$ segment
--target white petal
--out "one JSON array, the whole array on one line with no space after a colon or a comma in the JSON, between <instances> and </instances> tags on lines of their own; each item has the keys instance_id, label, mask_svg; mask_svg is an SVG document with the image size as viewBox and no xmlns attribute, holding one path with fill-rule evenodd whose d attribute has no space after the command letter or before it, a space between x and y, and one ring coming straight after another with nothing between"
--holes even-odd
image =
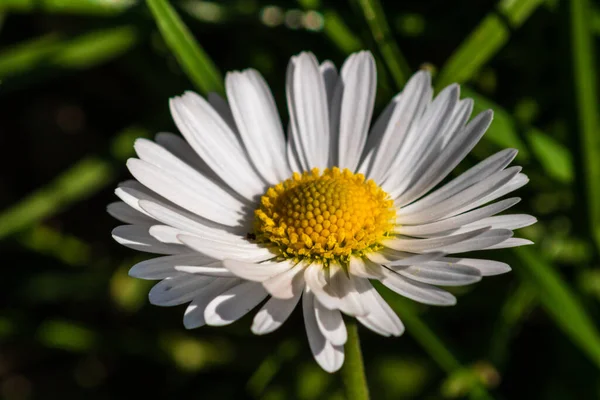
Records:
<instances>
[{"instance_id":1,"label":"white petal","mask_svg":"<svg viewBox=\"0 0 600 400\"><path fill-rule=\"evenodd\" d=\"M455 108L452 116L449 121L448 125L444 131L439 134L442 136L442 145L440 151L446 147L451 139L457 134L461 132L468 120L472 112L474 103L472 99L466 98L467 99L460 100Z\"/></svg>"},{"instance_id":2,"label":"white petal","mask_svg":"<svg viewBox=\"0 0 600 400\"><path fill-rule=\"evenodd\" d=\"M233 198L213 184L203 184L190 185L180 180L176 176L142 160L134 159L128 159L127 166L132 174L137 180L157 193L181 207L212 221L229 226L236 226L243 220L242 203L233 204Z\"/></svg>"},{"instance_id":3,"label":"white petal","mask_svg":"<svg viewBox=\"0 0 600 400\"><path fill-rule=\"evenodd\" d=\"M423 239L397 238L388 239L381 242L384 246L395 250L404 251L412 253L416 253L434 251L444 251L443 248L453 244L459 243L472 238L476 237L490 229L488 227L460 234L448 236Z\"/></svg>"},{"instance_id":4,"label":"white petal","mask_svg":"<svg viewBox=\"0 0 600 400\"><path fill-rule=\"evenodd\" d=\"M174 155L161 146L147 139L140 138L135 141L134 146L136 153L141 160L156 167L166 173L175 177L177 180L185 185L210 193L208 199L217 204L222 204L224 207L237 209L245 204L250 204L247 200L233 192L223 184L215 182ZM151 186L150 189L155 190Z\"/></svg>"},{"instance_id":5,"label":"white petal","mask_svg":"<svg viewBox=\"0 0 600 400\"><path fill-rule=\"evenodd\" d=\"M238 241L231 240L229 241L215 240L208 238L203 238L191 235L179 235L178 240L190 248L214 258L218 260L223 260L227 258L234 257L241 260L251 262L257 262L271 259L276 256L270 250L248 242L244 243L242 238Z\"/></svg>"},{"instance_id":6,"label":"white petal","mask_svg":"<svg viewBox=\"0 0 600 400\"><path fill-rule=\"evenodd\" d=\"M376 75L375 62L370 52L362 51L349 57L342 67L340 78L337 83L334 96L338 100L333 100L339 107L331 110L331 126L332 138L338 139L330 145L338 147L337 158L333 162L336 166L354 171L358 166L367 137L373 111L376 89ZM339 112L339 118L332 117Z\"/></svg>"},{"instance_id":7,"label":"white petal","mask_svg":"<svg viewBox=\"0 0 600 400\"><path fill-rule=\"evenodd\" d=\"M417 264L437 259L443 256L443 252L432 252L424 254L418 254L408 253L385 247L383 249L377 252L367 253L366 257L370 259L373 263L384 264L390 266L405 266Z\"/></svg>"},{"instance_id":8,"label":"white petal","mask_svg":"<svg viewBox=\"0 0 600 400\"><path fill-rule=\"evenodd\" d=\"M396 203L401 206L410 203L421 196L440 182L456 167L478 142L487 129L491 122L493 114L491 110L482 112L478 115L458 134L453 137L441 153L419 177L418 181L414 182L410 189L403 193L401 197L397 199ZM399 195L401 191L396 191L389 194L393 197Z\"/></svg>"},{"instance_id":9,"label":"white petal","mask_svg":"<svg viewBox=\"0 0 600 400\"><path fill-rule=\"evenodd\" d=\"M469 231L483 227L488 226L494 229L505 229L514 230L534 224L537 220L535 217L524 214L510 214L508 215L504 215L478 219L473 222L460 226L459 228L437 233L435 236L441 236L447 234L454 234ZM473 213L480 209L466 213L461 215L464 215Z\"/></svg>"},{"instance_id":10,"label":"white petal","mask_svg":"<svg viewBox=\"0 0 600 400\"><path fill-rule=\"evenodd\" d=\"M510 184L511 180L515 178L520 171L520 167L512 167L505 170L499 171L488 178L473 185L461 192L443 200L431 207L423 208L421 206L409 209L410 206L398 209L397 223L402 224L418 224L427 223L445 217L453 216L477 207L483 204L482 200L494 193L504 186ZM495 199L491 198L488 201Z\"/></svg>"},{"instance_id":11,"label":"white petal","mask_svg":"<svg viewBox=\"0 0 600 400\"><path fill-rule=\"evenodd\" d=\"M238 130L230 107L225 99L218 94L214 92L210 92L207 97L208 102L219 115L228 125L232 132L237 133Z\"/></svg>"},{"instance_id":12,"label":"white petal","mask_svg":"<svg viewBox=\"0 0 600 400\"><path fill-rule=\"evenodd\" d=\"M323 80L325 84L326 93L329 105L328 108L331 109L331 103L333 98L334 92L339 76L336 67L331 61L327 60L320 64L319 69L320 72L323 77Z\"/></svg>"},{"instance_id":13,"label":"white petal","mask_svg":"<svg viewBox=\"0 0 600 400\"><path fill-rule=\"evenodd\" d=\"M249 69L244 71L228 73L226 77L226 90L231 109L243 142L251 160L259 172L269 183L274 184L287 178L291 175L285 156L285 138L275 103L268 85L260 74L256 70Z\"/></svg>"},{"instance_id":14,"label":"white petal","mask_svg":"<svg viewBox=\"0 0 600 400\"><path fill-rule=\"evenodd\" d=\"M510 238L506 240L497 244L489 246L484 248L484 250L499 249L517 247L534 244L531 240L520 238Z\"/></svg>"},{"instance_id":15,"label":"white petal","mask_svg":"<svg viewBox=\"0 0 600 400\"><path fill-rule=\"evenodd\" d=\"M139 212L152 218L149 214L140 207L139 200L144 199L153 200L160 199L173 204L168 201L144 186L140 183L134 180L127 180L129 181L121 182L115 190L115 194L129 206Z\"/></svg>"},{"instance_id":16,"label":"white petal","mask_svg":"<svg viewBox=\"0 0 600 400\"><path fill-rule=\"evenodd\" d=\"M439 189L424 197L416 202L402 208L404 212L411 212L419 210L424 210L431 207L448 198L460 193L472 185L485 179L504 168L513 160L517 153L516 149L506 149L487 158L468 170Z\"/></svg>"},{"instance_id":17,"label":"white petal","mask_svg":"<svg viewBox=\"0 0 600 400\"><path fill-rule=\"evenodd\" d=\"M366 315L368 312L362 303L360 294L354 286L354 282L348 274L339 264L332 262L329 267L330 283L332 290L340 300L339 301L340 310L349 315L353 316Z\"/></svg>"},{"instance_id":18,"label":"white petal","mask_svg":"<svg viewBox=\"0 0 600 400\"><path fill-rule=\"evenodd\" d=\"M360 257L351 257L349 263L349 271L352 275L363 278L372 279L380 279L382 276L379 265L372 262L369 259Z\"/></svg>"},{"instance_id":19,"label":"white petal","mask_svg":"<svg viewBox=\"0 0 600 400\"><path fill-rule=\"evenodd\" d=\"M210 179L220 179L218 176L183 138L172 133L162 132L155 135L155 142L172 154Z\"/></svg>"},{"instance_id":20,"label":"white petal","mask_svg":"<svg viewBox=\"0 0 600 400\"><path fill-rule=\"evenodd\" d=\"M417 281L434 285L447 286L458 286L470 284L481 280L481 274L479 270L473 267L459 264L449 263L441 261L432 261L424 264L411 266L395 270L400 274Z\"/></svg>"},{"instance_id":21,"label":"white petal","mask_svg":"<svg viewBox=\"0 0 600 400\"><path fill-rule=\"evenodd\" d=\"M330 141L329 115L326 88L323 76L320 72L316 58L310 53L302 53L297 56L292 57L288 66L286 89L291 128L291 135L289 139L298 155L299 162L304 171L313 168L324 168L329 167Z\"/></svg>"},{"instance_id":22,"label":"white petal","mask_svg":"<svg viewBox=\"0 0 600 400\"><path fill-rule=\"evenodd\" d=\"M326 308L319 302L317 298L314 298L314 303L317 326L327 341L331 342L333 345L342 346L347 340L347 332L346 327L343 321L342 316L339 310L330 310Z\"/></svg>"},{"instance_id":23,"label":"white petal","mask_svg":"<svg viewBox=\"0 0 600 400\"><path fill-rule=\"evenodd\" d=\"M182 304L190 301L207 286L217 278L202 276L196 276L184 274L164 279L152 287L149 293L149 300L151 304L161 306L173 306Z\"/></svg>"},{"instance_id":24,"label":"white petal","mask_svg":"<svg viewBox=\"0 0 600 400\"><path fill-rule=\"evenodd\" d=\"M216 239L218 238L227 239L239 238L246 233L249 229L246 224L234 227L223 226L189 212L156 200L139 200L139 205L146 214L165 224L186 232L192 233L199 236L205 236Z\"/></svg>"},{"instance_id":25,"label":"white petal","mask_svg":"<svg viewBox=\"0 0 600 400\"><path fill-rule=\"evenodd\" d=\"M136 278L152 280L163 279L172 276L181 275L176 268L179 265L206 265L211 264L214 260L198 253L193 253L191 254L184 254L159 257L143 261L136 264L129 270L129 275Z\"/></svg>"},{"instance_id":26,"label":"white petal","mask_svg":"<svg viewBox=\"0 0 600 400\"><path fill-rule=\"evenodd\" d=\"M231 278L236 277L232 272L227 269L223 267L222 261L215 261L204 265L187 265L184 263L179 264L174 267L176 271L206 276Z\"/></svg>"},{"instance_id":27,"label":"white petal","mask_svg":"<svg viewBox=\"0 0 600 400\"><path fill-rule=\"evenodd\" d=\"M537 220L535 217L524 214L511 214L509 215L494 216L492 217L484 218L476 222L464 226L460 229L472 229L490 225L493 229L507 229L514 230L534 224Z\"/></svg>"},{"instance_id":28,"label":"white petal","mask_svg":"<svg viewBox=\"0 0 600 400\"><path fill-rule=\"evenodd\" d=\"M520 201L520 198L510 198L466 213L427 224L417 225L402 225L396 228L396 232L403 235L427 237L428 236L436 236L444 233L448 234L452 233L456 233L456 229L474 222L503 211L516 204ZM492 224L485 224L478 227L487 226L492 226Z\"/></svg>"},{"instance_id":29,"label":"white petal","mask_svg":"<svg viewBox=\"0 0 600 400\"><path fill-rule=\"evenodd\" d=\"M107 211L110 215L119 220L128 224L139 225L150 225L155 222L153 219L134 209L125 203L123 202L115 202L107 205Z\"/></svg>"},{"instance_id":30,"label":"white petal","mask_svg":"<svg viewBox=\"0 0 600 400\"><path fill-rule=\"evenodd\" d=\"M321 264L316 263L308 266L304 272L304 278L308 287L309 287L312 292L327 309L340 309L340 300L329 283L329 271L325 271Z\"/></svg>"},{"instance_id":31,"label":"white petal","mask_svg":"<svg viewBox=\"0 0 600 400\"><path fill-rule=\"evenodd\" d=\"M365 147L368 153L374 154L370 158L372 165L366 169L366 176L373 179L378 183L383 182L390 174L394 172L391 168L403 147L411 145L407 141L407 135L413 126L417 124L422 115L425 108L431 100L432 93L430 73L426 71L419 71L412 76L405 87L402 93L393 99L393 104L388 107L374 124Z\"/></svg>"},{"instance_id":32,"label":"white petal","mask_svg":"<svg viewBox=\"0 0 600 400\"><path fill-rule=\"evenodd\" d=\"M408 206L403 207L403 212L409 213L420 210L426 210L438 205L444 200L450 199L460 194L477 183L486 182L487 178L493 175L498 176L499 172L516 156L517 151L513 149L508 149L498 153L481 162L450 182L434 192L420 200Z\"/></svg>"},{"instance_id":33,"label":"white petal","mask_svg":"<svg viewBox=\"0 0 600 400\"><path fill-rule=\"evenodd\" d=\"M513 231L506 229L492 229L461 242L441 247L440 250L446 253L460 253L479 250L488 248L491 246L498 245L513 236Z\"/></svg>"},{"instance_id":34,"label":"white petal","mask_svg":"<svg viewBox=\"0 0 600 400\"><path fill-rule=\"evenodd\" d=\"M194 150L202 159L206 165L230 187L248 199L263 191L266 182L260 178L235 132L203 98L192 92L187 92L182 96L171 99L170 106L172 116L178 128Z\"/></svg>"},{"instance_id":35,"label":"white petal","mask_svg":"<svg viewBox=\"0 0 600 400\"><path fill-rule=\"evenodd\" d=\"M247 313L268 296L262 285L258 283L246 281L222 293L213 299L206 307L204 311L204 317L208 325L215 326L220 326L227 325L236 321Z\"/></svg>"},{"instance_id":36,"label":"white petal","mask_svg":"<svg viewBox=\"0 0 600 400\"><path fill-rule=\"evenodd\" d=\"M315 314L314 297L311 291L307 288L304 292L302 297L304 321L310 348L318 364L327 372L332 373L340 369L344 360L344 351L343 346L335 346L324 337L318 327Z\"/></svg>"},{"instance_id":37,"label":"white petal","mask_svg":"<svg viewBox=\"0 0 600 400\"><path fill-rule=\"evenodd\" d=\"M194 298L187 308L184 315L183 322L186 329L194 329L205 325L206 321L204 317L204 313L207 306L215 297L229 289L241 283L241 280L237 279L214 279L211 283L204 287Z\"/></svg>"},{"instance_id":38,"label":"white petal","mask_svg":"<svg viewBox=\"0 0 600 400\"><path fill-rule=\"evenodd\" d=\"M511 271L511 269L509 265L505 263L491 260L477 259L461 258L457 258L446 257L439 261L459 264L469 266L475 268L479 270L482 276L492 276L502 274Z\"/></svg>"},{"instance_id":39,"label":"white petal","mask_svg":"<svg viewBox=\"0 0 600 400\"><path fill-rule=\"evenodd\" d=\"M300 290L291 299L280 299L273 297L271 297L255 316L251 329L254 334L261 335L272 332L280 327L285 322L296 306L302 294L302 290Z\"/></svg>"},{"instance_id":40,"label":"white petal","mask_svg":"<svg viewBox=\"0 0 600 400\"><path fill-rule=\"evenodd\" d=\"M303 273L306 266L302 263L298 263L298 264L287 270L262 282L263 287L274 297L282 299L290 299L294 297L303 290L304 286L305 286Z\"/></svg>"},{"instance_id":41,"label":"white petal","mask_svg":"<svg viewBox=\"0 0 600 400\"><path fill-rule=\"evenodd\" d=\"M363 295L362 297L365 307L369 310L369 314L357 317L357 320L370 329L384 336L399 336L403 333L405 329L402 323L396 314L379 294L367 279L355 278L355 285Z\"/></svg>"},{"instance_id":42,"label":"white petal","mask_svg":"<svg viewBox=\"0 0 600 400\"><path fill-rule=\"evenodd\" d=\"M226 268L236 275L244 279L257 282L262 282L272 277L280 274L292 268L294 265L293 261L288 260L280 262L254 263L230 259L225 259L223 262L224 267Z\"/></svg>"},{"instance_id":43,"label":"white petal","mask_svg":"<svg viewBox=\"0 0 600 400\"><path fill-rule=\"evenodd\" d=\"M154 238L149 233L149 226L129 225L123 225L115 228L112 232L112 237L119 243L127 247L140 251L157 254L171 254L190 253L192 250L180 245L162 243Z\"/></svg>"},{"instance_id":44,"label":"white petal","mask_svg":"<svg viewBox=\"0 0 600 400\"><path fill-rule=\"evenodd\" d=\"M330 132L332 136L330 140L330 150L328 158L330 166L332 166L338 150L332 143L334 143L333 135L338 132L331 129L334 126L339 126L339 119L340 115L339 111L340 107L339 103L341 99L337 95L334 99L335 89L339 79L338 72L334 64L331 61L327 60L320 64L319 69L324 81L329 113L330 125ZM298 172L303 170L300 166L299 162L296 162L297 168L293 169L293 170ZM290 152L292 147L292 142L288 141L288 152ZM288 129L288 138L291 138L291 131ZM300 159L296 154L296 160ZM338 110L335 113L334 110Z\"/></svg>"},{"instance_id":45,"label":"white petal","mask_svg":"<svg viewBox=\"0 0 600 400\"><path fill-rule=\"evenodd\" d=\"M163 243L180 244L178 245L184 244L178 240L177 236L181 234L188 233L175 228L170 226L162 225L154 225L149 228L149 234L157 240Z\"/></svg>"},{"instance_id":46,"label":"white petal","mask_svg":"<svg viewBox=\"0 0 600 400\"><path fill-rule=\"evenodd\" d=\"M426 284L414 281L389 270L383 267L384 274L384 278L380 280L383 284L393 291L403 296L418 302L431 305L438 305L443 306L456 304L456 299L453 295L442 289Z\"/></svg>"},{"instance_id":47,"label":"white petal","mask_svg":"<svg viewBox=\"0 0 600 400\"><path fill-rule=\"evenodd\" d=\"M509 182L502 186L501 186L494 191L483 196L471 203L464 206L458 210L454 211L453 215L459 214L464 212L478 207L489 202L494 200L523 186L529 182L529 178L525 174L519 173L512 178ZM508 169L505 171L512 170L519 169L519 167L513 167Z\"/></svg>"},{"instance_id":48,"label":"white petal","mask_svg":"<svg viewBox=\"0 0 600 400\"><path fill-rule=\"evenodd\" d=\"M300 159L300 155L297 150L297 149L291 139L287 141L286 148L286 153L289 166L292 171L297 172L302 172L307 170L302 167L303 164ZM288 134L288 138L291 138L291 125L289 125L287 130Z\"/></svg>"},{"instance_id":49,"label":"white petal","mask_svg":"<svg viewBox=\"0 0 600 400\"><path fill-rule=\"evenodd\" d=\"M393 199L406 191L410 192L415 190L421 177L430 166L436 162L440 155L441 147L444 140L444 131L450 122L459 98L459 88L456 84L448 87L441 91L427 108L419 123L413 126L407 135L407 140L410 146L404 145L392 166L393 174L383 184Z\"/></svg>"}]
</instances>

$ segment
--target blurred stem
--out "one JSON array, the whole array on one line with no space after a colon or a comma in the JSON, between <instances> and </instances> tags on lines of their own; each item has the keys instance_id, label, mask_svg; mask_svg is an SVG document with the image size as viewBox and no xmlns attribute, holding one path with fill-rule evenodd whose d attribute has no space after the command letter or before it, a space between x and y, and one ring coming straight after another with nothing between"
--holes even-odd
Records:
<instances>
[{"instance_id":1,"label":"blurred stem","mask_svg":"<svg viewBox=\"0 0 600 400\"><path fill-rule=\"evenodd\" d=\"M356 321L354 319L347 323L348 337L345 348L345 361L341 373L344 384L346 395L348 400L369 400L369 393L365 374L363 358L360 347L360 343Z\"/></svg>"},{"instance_id":2,"label":"blurred stem","mask_svg":"<svg viewBox=\"0 0 600 400\"><path fill-rule=\"evenodd\" d=\"M379 0L354 0L359 6L369 26L374 39L398 89L403 87L411 74L411 69L392 36L381 5Z\"/></svg>"},{"instance_id":3,"label":"blurred stem","mask_svg":"<svg viewBox=\"0 0 600 400\"><path fill-rule=\"evenodd\" d=\"M570 5L570 20L574 85L576 100L576 108L579 132L580 145L583 156L583 168L590 226L597 248L600 248L600 194L600 146L600 133L598 129L597 110L596 71L594 60L594 47L592 39L592 32L589 26L589 22L592 9L587 0L571 0Z\"/></svg>"}]
</instances>

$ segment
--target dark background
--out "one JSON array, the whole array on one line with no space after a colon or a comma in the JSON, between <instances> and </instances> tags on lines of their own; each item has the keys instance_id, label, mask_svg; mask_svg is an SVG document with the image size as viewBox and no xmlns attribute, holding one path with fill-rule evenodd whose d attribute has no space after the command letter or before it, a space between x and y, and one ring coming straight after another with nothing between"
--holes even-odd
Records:
<instances>
[{"instance_id":1,"label":"dark background","mask_svg":"<svg viewBox=\"0 0 600 400\"><path fill-rule=\"evenodd\" d=\"M128 278L127 268L147 256L119 246L109 236L117 222L104 211L118 182L129 178L124 161L133 154L132 139L175 128L168 112L168 98L194 87L156 27L156 22L144 2L65 0L0 0L0 246L3 268L0 290L0 399L46 399L196 398L207 399L344 399L340 376L323 373L312 359L299 310L280 330L261 338L250 334L251 313L233 326L186 331L181 323L184 307L160 308L148 305L147 292L152 283ZM594 173L594 153L600 158L600 147L591 149L585 141L600 133L596 126L597 106L594 53L599 48L600 20L598 4L585 1L381 1L390 33L379 38L367 21L369 1L257 1L209 2L193 1L171 2L220 72L253 67L266 76L286 122L284 83L289 57L307 49L340 65L351 50L370 49L377 58L379 88L376 113L401 89L401 77L422 67L431 69L439 85L459 81L480 109L494 107L497 114L489 133L460 167L461 171L503 147L518 147L521 153L516 161L532 181L516 193L524 199L515 209L538 217L539 223L517 233L537 243L523 251L499 250L484 256L512 263L514 272L455 290L460 302L453 308L426 307L385 294L408 328L401 338L383 338L361 327L360 332L372 399L400 399L477 398L482 386L496 399L600 399L600 340L595 329L600 292L594 199L600 199L587 177ZM392 63L401 59L385 50L396 43L407 64L397 76ZM581 26L588 43L573 31ZM591 101L583 102L581 93L591 93ZM580 54L592 56L578 64Z\"/></svg>"}]
</instances>

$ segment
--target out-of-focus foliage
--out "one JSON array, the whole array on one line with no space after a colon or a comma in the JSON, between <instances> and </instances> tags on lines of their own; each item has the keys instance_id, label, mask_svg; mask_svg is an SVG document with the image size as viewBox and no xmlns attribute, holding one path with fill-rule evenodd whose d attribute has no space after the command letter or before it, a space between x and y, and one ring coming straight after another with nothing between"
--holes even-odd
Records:
<instances>
[{"instance_id":1,"label":"out-of-focus foliage","mask_svg":"<svg viewBox=\"0 0 600 400\"><path fill-rule=\"evenodd\" d=\"M174 128L166 100L186 90L222 91L222 73L251 66L262 72L272 87L285 121L285 70L289 57L305 49L339 64L352 51L369 48L377 59L379 89L375 108L380 111L414 71L422 67L432 71L436 90L454 81L463 84L462 95L474 98L476 111L493 107L496 116L489 132L459 168L464 169L503 147L519 148L518 160L532 181L516 194L523 198L517 210L538 216L539 223L518 233L537 244L516 251L502 250L485 255L512 264L514 272L454 291L460 300L456 307L439 309L416 304L378 287L408 328L403 338L386 339L359 327L372 399L600 399L600 337L598 331L600 289L599 250L600 240L600 138L596 52L600 46L600 5L586 0L413 0L394 2L377 0L219 1L180 0L0 0L0 236L4 270L0 309L0 399L44 399L197 398L208 399L344 399L340 374L327 375L312 361L299 311L278 331L263 338L249 332L250 315L232 326L186 331L181 323L183 308L162 309L148 305L146 295L152 283L128 278L127 269L145 256L118 246L108 234L116 223L104 212L116 183L129 178L123 162L133 154L133 139Z\"/></svg>"}]
</instances>

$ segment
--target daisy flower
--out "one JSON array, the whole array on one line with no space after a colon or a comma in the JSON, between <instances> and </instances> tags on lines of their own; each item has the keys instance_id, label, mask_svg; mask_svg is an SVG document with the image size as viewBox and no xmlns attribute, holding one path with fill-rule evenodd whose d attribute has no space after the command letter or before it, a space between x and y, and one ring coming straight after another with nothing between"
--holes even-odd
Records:
<instances>
[{"instance_id":1,"label":"daisy flower","mask_svg":"<svg viewBox=\"0 0 600 400\"><path fill-rule=\"evenodd\" d=\"M496 215L519 202L519 198L498 199L528 182L520 167L507 167L518 151L509 148L491 156L445 184L439 185L479 141L492 121L491 109L471 117L473 100L459 98L459 85L450 85L433 98L430 74L418 71L371 125L376 89L376 69L372 54L363 51L349 56L339 73L329 60L320 64L310 52L290 58L286 79L287 105L290 117L286 135L268 85L257 71L250 69L226 75L226 100L213 93L206 99L190 91L169 101L174 122L183 136L160 132L154 141L140 139L135 142L136 157L126 163L135 179L120 184L115 193L122 201L109 205L108 212L125 223L112 231L115 241L136 250L163 255L132 266L130 276L160 281L149 292L149 302L163 307L189 303L182 320L187 329L231 324L262 303L252 322L252 332L261 335L278 329L301 301L308 343L319 366L331 373L342 366L347 333L342 313L384 336L401 336L404 325L370 282L376 280L400 295L428 305L455 305L455 296L437 286L465 285L511 270L505 262L454 256L469 251L512 247L531 243L513 236L513 230L536 222L528 215Z\"/></svg>"}]
</instances>

